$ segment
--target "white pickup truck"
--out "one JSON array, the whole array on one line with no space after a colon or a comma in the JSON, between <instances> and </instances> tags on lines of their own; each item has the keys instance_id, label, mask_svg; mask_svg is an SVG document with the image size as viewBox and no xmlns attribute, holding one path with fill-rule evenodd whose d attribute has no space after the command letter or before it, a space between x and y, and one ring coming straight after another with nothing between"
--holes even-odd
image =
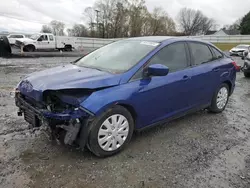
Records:
<instances>
[{"instance_id":1,"label":"white pickup truck","mask_svg":"<svg viewBox=\"0 0 250 188\"><path fill-rule=\"evenodd\" d=\"M19 48L23 47L23 51L30 52L32 52L36 50L53 50L57 49L60 50L71 51L76 48L76 44L75 39L74 37L54 36L53 34L49 33L37 33L39 34L35 34L28 38L16 39L15 46L19 47Z\"/></svg>"}]
</instances>

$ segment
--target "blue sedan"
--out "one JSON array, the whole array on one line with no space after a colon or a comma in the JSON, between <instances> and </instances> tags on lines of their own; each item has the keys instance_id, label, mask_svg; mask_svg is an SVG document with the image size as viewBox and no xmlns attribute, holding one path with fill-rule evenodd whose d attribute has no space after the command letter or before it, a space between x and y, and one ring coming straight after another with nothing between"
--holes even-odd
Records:
<instances>
[{"instance_id":1,"label":"blue sedan","mask_svg":"<svg viewBox=\"0 0 250 188\"><path fill-rule=\"evenodd\" d=\"M86 147L96 155L102 157L113 155L122 150L130 141L134 131L157 125L201 109L207 109L212 112L219 113L224 110L228 102L229 96L233 93L235 86L236 73L239 69L235 62L210 43L178 37L141 37L122 40L109 44L69 64L30 74L20 81L16 89L15 101L18 108L18 115L23 115L25 120L34 127L45 125L49 127L53 136L65 144L77 145L82 148Z\"/></svg>"}]
</instances>

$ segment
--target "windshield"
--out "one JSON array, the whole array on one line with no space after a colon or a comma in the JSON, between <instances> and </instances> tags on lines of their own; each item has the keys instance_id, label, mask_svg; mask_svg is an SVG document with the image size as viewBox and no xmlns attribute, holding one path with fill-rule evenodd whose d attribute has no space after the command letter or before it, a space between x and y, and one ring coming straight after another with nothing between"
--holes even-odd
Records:
<instances>
[{"instance_id":1,"label":"windshield","mask_svg":"<svg viewBox=\"0 0 250 188\"><path fill-rule=\"evenodd\" d=\"M248 49L248 46L240 45L239 44L236 48Z\"/></svg>"},{"instance_id":2,"label":"windshield","mask_svg":"<svg viewBox=\"0 0 250 188\"><path fill-rule=\"evenodd\" d=\"M42 35L38 34L34 34L30 36L30 39L36 40Z\"/></svg>"},{"instance_id":3,"label":"windshield","mask_svg":"<svg viewBox=\"0 0 250 188\"><path fill-rule=\"evenodd\" d=\"M86 67L93 68L114 73L120 73L125 72L131 68L135 65L144 57L151 51L156 48L159 44L160 43L152 42L141 41L131 40L120 40L122 41L115 42L98 49L89 54L78 61L77 60L76 65Z\"/></svg>"}]
</instances>

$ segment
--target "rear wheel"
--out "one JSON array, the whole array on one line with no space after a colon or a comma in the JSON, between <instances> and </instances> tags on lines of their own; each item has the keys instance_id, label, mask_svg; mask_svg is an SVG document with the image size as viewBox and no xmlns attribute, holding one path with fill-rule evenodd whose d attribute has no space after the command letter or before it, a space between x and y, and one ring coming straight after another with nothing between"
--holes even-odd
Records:
<instances>
[{"instance_id":1,"label":"rear wheel","mask_svg":"<svg viewBox=\"0 0 250 188\"><path fill-rule=\"evenodd\" d=\"M250 72L244 72L244 76L248 78L250 77Z\"/></svg>"},{"instance_id":2,"label":"rear wheel","mask_svg":"<svg viewBox=\"0 0 250 188\"><path fill-rule=\"evenodd\" d=\"M211 105L210 105L209 109L211 112L218 113L222 112L225 108L228 102L229 96L229 88L228 84L224 83L223 83L215 93L212 99Z\"/></svg>"},{"instance_id":3,"label":"rear wheel","mask_svg":"<svg viewBox=\"0 0 250 188\"><path fill-rule=\"evenodd\" d=\"M117 153L123 149L129 142L132 136L134 128L134 121L129 111L121 106L116 106L106 111L92 122L90 126L92 127L89 136L88 146L90 150L97 156L102 157L110 156Z\"/></svg>"},{"instance_id":4,"label":"rear wheel","mask_svg":"<svg viewBox=\"0 0 250 188\"><path fill-rule=\"evenodd\" d=\"M67 51L72 51L72 46L70 45L65 45L64 50Z\"/></svg>"}]
</instances>

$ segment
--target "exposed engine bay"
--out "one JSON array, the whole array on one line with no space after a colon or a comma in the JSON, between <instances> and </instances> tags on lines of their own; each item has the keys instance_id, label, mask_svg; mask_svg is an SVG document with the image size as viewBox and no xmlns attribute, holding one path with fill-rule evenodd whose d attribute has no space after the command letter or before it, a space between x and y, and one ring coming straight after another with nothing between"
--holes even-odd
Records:
<instances>
[{"instance_id":1,"label":"exposed engine bay","mask_svg":"<svg viewBox=\"0 0 250 188\"><path fill-rule=\"evenodd\" d=\"M84 126L88 120L93 114L80 106L80 103L86 99L94 90L84 89L68 89L56 91L48 90L43 92L43 101L39 102L28 96L21 93L17 89L15 93L15 98L16 104L19 108L18 115L21 116L23 115L25 120L33 126L31 127L39 127L46 124L50 129L52 138L57 139L66 144L72 145L76 141L79 136L81 129L84 129L88 126ZM78 143L79 144L84 147L85 143ZM87 129L83 131L83 132L87 132ZM85 140L81 138L81 142Z\"/></svg>"}]
</instances>

